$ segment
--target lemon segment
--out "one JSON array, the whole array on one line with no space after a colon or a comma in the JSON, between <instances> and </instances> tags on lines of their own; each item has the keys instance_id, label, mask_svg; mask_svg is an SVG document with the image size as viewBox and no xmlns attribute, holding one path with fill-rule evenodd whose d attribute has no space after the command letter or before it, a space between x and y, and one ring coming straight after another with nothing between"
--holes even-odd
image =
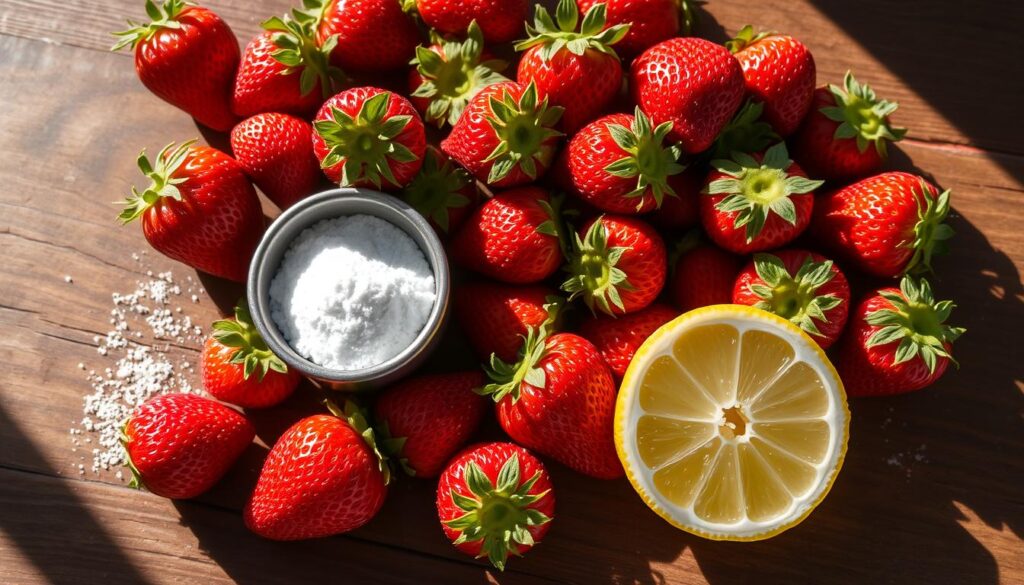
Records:
<instances>
[{"instance_id":1,"label":"lemon segment","mask_svg":"<svg viewBox=\"0 0 1024 585\"><path fill-rule=\"evenodd\" d=\"M758 540L778 534L803 520L825 497L840 469L848 440L849 413L840 378L816 343L792 323L761 310L739 305L718 305L689 312L660 328L640 347L624 377L616 404L615 441L620 459L634 488L653 510L678 528L709 538L723 540Z\"/></svg>"}]
</instances>

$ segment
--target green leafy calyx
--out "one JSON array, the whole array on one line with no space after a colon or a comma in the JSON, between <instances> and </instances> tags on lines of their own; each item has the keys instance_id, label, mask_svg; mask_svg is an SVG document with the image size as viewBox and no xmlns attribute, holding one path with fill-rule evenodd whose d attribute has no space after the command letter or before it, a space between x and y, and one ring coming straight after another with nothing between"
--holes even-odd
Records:
<instances>
[{"instance_id":1,"label":"green leafy calyx","mask_svg":"<svg viewBox=\"0 0 1024 585\"><path fill-rule=\"evenodd\" d=\"M491 115L485 117L500 142L484 161L492 163L487 182L493 184L503 179L517 167L531 179L537 178L538 172L537 163L544 164L551 154L543 143L562 134L552 129L561 117L564 108L548 105L548 99L538 100L538 92L535 84L531 82L522 93L518 102L507 89L499 96L489 96Z\"/></svg>"},{"instance_id":2,"label":"green leafy calyx","mask_svg":"<svg viewBox=\"0 0 1024 585\"><path fill-rule=\"evenodd\" d=\"M193 6L191 2L184 0L165 0L160 7L152 0L145 0L145 10L151 21L145 24L127 20L129 26L127 30L111 33L119 39L110 50L118 51L126 47L134 48L141 42L147 41L162 29L180 29L181 26L177 19L186 7Z\"/></svg>"},{"instance_id":3,"label":"green leafy calyx","mask_svg":"<svg viewBox=\"0 0 1024 585\"><path fill-rule=\"evenodd\" d=\"M842 299L833 294L818 295L818 289L834 279L833 261L815 262L809 255L795 275L791 275L779 257L769 254L755 254L754 259L755 271L762 282L749 285L750 291L760 299L754 306L773 313L789 320L814 336L822 335L814 321L829 322L826 313L843 303Z\"/></svg>"},{"instance_id":4,"label":"green leafy calyx","mask_svg":"<svg viewBox=\"0 0 1024 585\"><path fill-rule=\"evenodd\" d=\"M950 191L946 190L936 195L935 190L922 179L919 193L914 195L918 211L918 220L914 228L914 240L908 244L914 250L913 254L904 269L904 273L919 273L932 271L931 262L933 255L947 252L947 241L953 237L954 231L945 221L950 209Z\"/></svg>"},{"instance_id":5,"label":"green leafy calyx","mask_svg":"<svg viewBox=\"0 0 1024 585\"><path fill-rule=\"evenodd\" d=\"M174 142L165 146L151 164L144 149L140 154L137 160L138 167L151 182L147 188L140 193L133 185L130 196L119 203L124 206L118 218L126 225L137 218L164 196L181 202L182 197L178 186L184 184L189 178L174 176L184 162L196 140L191 140L176 146Z\"/></svg>"},{"instance_id":6,"label":"green leafy calyx","mask_svg":"<svg viewBox=\"0 0 1024 585\"><path fill-rule=\"evenodd\" d=\"M271 351L253 323L245 299L241 299L234 308L235 318L215 321L212 325L212 336L221 345L236 349L228 363L243 365L243 375L246 380L255 372L261 382L269 371L273 371L284 374L288 371L285 363Z\"/></svg>"},{"instance_id":7,"label":"green leafy calyx","mask_svg":"<svg viewBox=\"0 0 1024 585\"><path fill-rule=\"evenodd\" d=\"M140 472L130 456L129 445L131 440L127 433L127 430L131 419L129 418L122 423L119 433L119 441L124 451L124 465L129 469L131 476L128 483L128 487L136 489L143 489L145 486Z\"/></svg>"},{"instance_id":8,"label":"green leafy calyx","mask_svg":"<svg viewBox=\"0 0 1024 585\"><path fill-rule=\"evenodd\" d=\"M741 29L734 38L726 42L725 46L731 53L735 54L773 34L770 32L756 32L752 25L747 24Z\"/></svg>"},{"instance_id":9,"label":"green leafy calyx","mask_svg":"<svg viewBox=\"0 0 1024 585\"><path fill-rule=\"evenodd\" d=\"M281 75L300 75L300 93L304 96L313 91L319 82L322 94L325 99L334 94L335 85L345 79L342 70L330 64L330 56L337 43L337 36L333 35L320 44L316 39L316 29L318 25L318 18L313 11L292 10L292 16L273 17L262 23L263 28L272 33L271 40L276 49L270 56L287 67Z\"/></svg>"},{"instance_id":10,"label":"green leafy calyx","mask_svg":"<svg viewBox=\"0 0 1024 585\"><path fill-rule=\"evenodd\" d=\"M625 247L608 247L608 233L602 218L598 218L591 226L583 238L574 232L573 248L567 270L571 275L562 285L562 290L570 294L569 301L581 296L586 304L593 312L599 310L610 315L615 315L613 307L618 308L621 313L625 310L619 290L631 291L633 287L627 280L627 274L617 266L623 254L631 248Z\"/></svg>"},{"instance_id":11,"label":"green leafy calyx","mask_svg":"<svg viewBox=\"0 0 1024 585\"><path fill-rule=\"evenodd\" d=\"M855 139L860 152L865 152L869 145L873 143L879 155L884 158L887 154L887 142L901 140L906 134L907 129L890 126L889 117L898 107L898 103L877 98L876 94L868 85L857 82L849 70L844 77L844 86L841 88L833 84L828 85L836 106L825 107L820 110L827 118L840 123L834 134L834 139Z\"/></svg>"},{"instance_id":12,"label":"green leafy calyx","mask_svg":"<svg viewBox=\"0 0 1024 585\"><path fill-rule=\"evenodd\" d=\"M382 474L385 485L389 484L391 480L390 460L383 450L382 445L373 427L369 424L368 419L363 409L353 400L345 400L343 408L339 408L337 404L330 399L325 399L324 404L332 414L346 421L352 429L359 433L364 441L374 454L378 462L378 467Z\"/></svg>"},{"instance_id":13,"label":"green leafy calyx","mask_svg":"<svg viewBox=\"0 0 1024 585\"><path fill-rule=\"evenodd\" d=\"M621 24L605 28L606 20L606 4L602 3L593 5L584 16L581 25L579 21L579 11L575 0L561 0L556 8L556 14L554 20L544 5L536 4L533 26L527 25L528 38L516 43L515 47L519 52L539 45L539 56L544 62L548 61L561 51L566 50L575 55L582 56L588 49L615 56L615 52L612 46L624 38L631 25Z\"/></svg>"},{"instance_id":14,"label":"green leafy calyx","mask_svg":"<svg viewBox=\"0 0 1024 585\"><path fill-rule=\"evenodd\" d=\"M472 183L472 176L464 169L437 154L432 148L428 148L420 171L403 191L403 198L421 214L431 220L444 232L449 232L449 210L468 206L472 202L464 192Z\"/></svg>"},{"instance_id":15,"label":"green leafy calyx","mask_svg":"<svg viewBox=\"0 0 1024 585\"><path fill-rule=\"evenodd\" d=\"M878 294L890 303L891 308L877 310L865 316L867 323L878 328L867 341L868 348L899 342L894 355L893 366L920 357L933 374L940 356L957 364L945 346L952 343L965 332L964 328L948 326L945 322L956 305L950 300L936 302L930 285L924 278L917 281L907 275L901 280L899 292L884 290Z\"/></svg>"},{"instance_id":16,"label":"green leafy calyx","mask_svg":"<svg viewBox=\"0 0 1024 585\"><path fill-rule=\"evenodd\" d=\"M772 128L771 125L761 119L764 103L748 100L745 104L720 133L712 148L712 157L716 159L727 158L733 152L759 152L782 139Z\"/></svg>"},{"instance_id":17,"label":"green leafy calyx","mask_svg":"<svg viewBox=\"0 0 1024 585\"><path fill-rule=\"evenodd\" d=\"M630 128L617 124L607 124L607 131L614 142L626 155L605 167L605 171L614 176L627 179L635 178L637 182L636 187L624 196L628 198L638 198L649 192L659 209L665 195L675 196L676 194L668 182L668 178L684 171L685 167L677 162L682 154L680 147L675 144L665 145L665 140L674 125L669 120L653 128L650 119L637 107ZM642 200L638 200L637 209L642 208Z\"/></svg>"},{"instance_id":18,"label":"green leafy calyx","mask_svg":"<svg viewBox=\"0 0 1024 585\"><path fill-rule=\"evenodd\" d=\"M546 354L546 342L550 327L542 326L540 330L529 327L520 354L519 362L510 364L502 360L496 355L492 354L489 365L483 368L493 382L475 391L480 395L491 396L496 403L509 396L513 403L520 399L523 382L537 388L544 388L546 384L546 375L544 370L539 364Z\"/></svg>"},{"instance_id":19,"label":"green leafy calyx","mask_svg":"<svg viewBox=\"0 0 1024 585\"><path fill-rule=\"evenodd\" d=\"M797 213L791 195L809 193L821 186L823 182L799 176L791 176L786 172L792 164L784 143L778 143L766 151L760 162L750 155L734 151L731 160L714 160L711 164L726 177L710 182L705 192L710 195L726 195L714 206L717 211L735 214L734 228L745 227L746 241L751 242L761 231L769 215L774 213L790 224L796 225Z\"/></svg>"}]
</instances>

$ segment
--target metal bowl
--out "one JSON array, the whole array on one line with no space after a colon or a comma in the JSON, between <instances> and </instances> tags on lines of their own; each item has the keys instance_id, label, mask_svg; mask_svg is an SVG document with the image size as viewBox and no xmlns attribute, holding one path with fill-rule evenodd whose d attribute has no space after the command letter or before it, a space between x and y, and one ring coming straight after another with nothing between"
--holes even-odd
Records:
<instances>
[{"instance_id":1,"label":"metal bowl","mask_svg":"<svg viewBox=\"0 0 1024 585\"><path fill-rule=\"evenodd\" d=\"M450 278L449 267L442 243L431 226L415 209L395 197L369 189L343 188L326 191L309 197L293 205L270 225L255 252L251 263L247 285L247 295L253 322L271 350L287 364L323 387L345 391L370 390L393 382L411 373L424 362L440 341L449 314ZM271 317L269 294L270 285L285 253L300 233L319 221L358 214L375 216L389 222L408 234L421 249L434 275L436 290L435 304L421 332L407 348L386 362L367 368L355 370L338 370L318 365L300 354L291 347Z\"/></svg>"}]
</instances>

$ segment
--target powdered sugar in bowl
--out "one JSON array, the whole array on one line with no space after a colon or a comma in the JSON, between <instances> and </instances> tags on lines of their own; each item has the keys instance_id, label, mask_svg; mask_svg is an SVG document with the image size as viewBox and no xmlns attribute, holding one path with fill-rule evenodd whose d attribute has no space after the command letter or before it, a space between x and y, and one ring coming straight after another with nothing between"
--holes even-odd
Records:
<instances>
[{"instance_id":1,"label":"powdered sugar in bowl","mask_svg":"<svg viewBox=\"0 0 1024 585\"><path fill-rule=\"evenodd\" d=\"M409 374L424 361L439 342L448 314L450 284L448 264L442 244L426 220L409 205L389 195L366 189L342 188L316 194L292 206L271 224L254 254L247 289L253 320L271 349L289 365L327 388L350 391L377 388Z\"/></svg>"}]
</instances>

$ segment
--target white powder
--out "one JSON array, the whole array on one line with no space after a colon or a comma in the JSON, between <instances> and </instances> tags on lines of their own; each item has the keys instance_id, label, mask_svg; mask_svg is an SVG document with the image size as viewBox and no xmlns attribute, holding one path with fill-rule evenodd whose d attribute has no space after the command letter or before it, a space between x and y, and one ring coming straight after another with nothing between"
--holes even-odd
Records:
<instances>
[{"instance_id":1,"label":"white powder","mask_svg":"<svg viewBox=\"0 0 1024 585\"><path fill-rule=\"evenodd\" d=\"M379 218L366 215L353 215L319 222L301 233L289 247L271 284L269 293L272 319L295 350L315 363L337 370L363 369L382 363L397 355L410 345L423 328L436 299L434 276L422 251L404 231Z\"/></svg>"}]
</instances>

